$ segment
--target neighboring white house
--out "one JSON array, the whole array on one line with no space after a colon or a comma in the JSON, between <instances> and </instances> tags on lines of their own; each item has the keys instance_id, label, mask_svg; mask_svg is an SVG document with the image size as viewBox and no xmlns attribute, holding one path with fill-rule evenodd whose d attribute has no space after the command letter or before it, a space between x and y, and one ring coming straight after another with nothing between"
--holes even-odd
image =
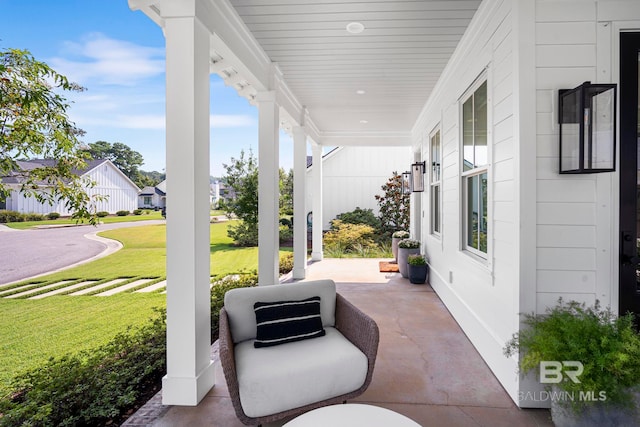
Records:
<instances>
[{"instance_id":1,"label":"neighboring white house","mask_svg":"<svg viewBox=\"0 0 640 427\"><path fill-rule=\"evenodd\" d=\"M148 186L142 189L138 195L138 208L157 209L162 208L166 206L166 193L164 189L166 189L166 180L165 180L155 186Z\"/></svg>"},{"instance_id":2,"label":"neighboring white house","mask_svg":"<svg viewBox=\"0 0 640 427\"><path fill-rule=\"evenodd\" d=\"M336 148L323 156L323 226L325 230L330 228L330 221L336 218L339 214L352 211L359 207L363 209L372 209L377 216L380 210L374 195L383 195L381 187L391 178L394 172L401 173L410 169L411 163L410 159L411 151L410 147L405 146L395 147L375 147L348 146ZM306 201L307 211L312 211L313 189L309 188L306 194ZM307 180L310 181L313 173L313 166L309 156L307 171Z\"/></svg>"},{"instance_id":3,"label":"neighboring white house","mask_svg":"<svg viewBox=\"0 0 640 427\"><path fill-rule=\"evenodd\" d=\"M137 208L138 194L140 190L135 184L109 160L93 160L87 162L87 167L83 170L75 172L80 176L86 177L95 182L95 186L86 190L90 196L96 194L106 196L105 199L96 203L96 211L105 211L113 214L121 210L132 211ZM27 213L33 213L46 214L52 212L56 212L64 216L73 214L66 207L63 200L52 205L40 203L35 198L22 195L18 190L20 183L14 175L2 178L4 184L13 189L10 195L4 202L4 209ZM55 160L31 160L29 161L19 161L18 165L23 169L29 169L50 165Z\"/></svg>"}]
</instances>

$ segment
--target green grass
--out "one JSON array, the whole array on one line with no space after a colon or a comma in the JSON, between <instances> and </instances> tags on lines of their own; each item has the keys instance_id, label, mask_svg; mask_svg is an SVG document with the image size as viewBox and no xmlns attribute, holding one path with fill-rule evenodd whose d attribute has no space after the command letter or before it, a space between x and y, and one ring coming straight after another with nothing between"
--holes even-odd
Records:
<instances>
[{"instance_id":1,"label":"green grass","mask_svg":"<svg viewBox=\"0 0 640 427\"><path fill-rule=\"evenodd\" d=\"M163 219L160 211L149 211L148 215L144 210L142 215L135 215L131 214L127 216L110 216L98 219L104 224L126 222L132 222L150 220L156 220ZM14 229L27 229L39 226L48 225L59 225L76 224L76 221L70 218L60 218L56 220L33 221L21 222L16 222L3 224Z\"/></svg>"},{"instance_id":2,"label":"green grass","mask_svg":"<svg viewBox=\"0 0 640 427\"><path fill-rule=\"evenodd\" d=\"M160 293L143 294L125 293L107 297L85 296L54 296L38 300L18 299L0 299L0 396L6 393L10 380L21 371L34 368L51 357L96 347L105 343L131 325L141 325L150 317L153 307L166 307L166 296ZM48 283L61 280L103 280L124 277L166 277L166 224L160 224L106 231L98 234L120 241L124 246L121 250L111 255L71 269L38 278L38 282ZM226 235L227 226L233 222L211 223L211 275L216 276L255 271L258 263L258 248L240 248L232 246L232 241ZM283 248L282 252L291 251L291 248Z\"/></svg>"},{"instance_id":3,"label":"green grass","mask_svg":"<svg viewBox=\"0 0 640 427\"><path fill-rule=\"evenodd\" d=\"M0 299L0 396L6 395L11 378L22 371L35 368L52 357L97 347L108 342L118 333L125 331L127 327L143 324L150 318L154 307L165 307L165 295L156 294L120 294L109 297L76 297L60 296L50 297L39 300L16 300Z\"/></svg>"}]
</instances>

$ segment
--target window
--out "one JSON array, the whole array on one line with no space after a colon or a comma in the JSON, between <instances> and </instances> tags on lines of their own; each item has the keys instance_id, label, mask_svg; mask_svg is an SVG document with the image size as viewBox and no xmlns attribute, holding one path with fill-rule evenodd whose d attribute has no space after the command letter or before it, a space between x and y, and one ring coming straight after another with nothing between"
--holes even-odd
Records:
<instances>
[{"instance_id":1,"label":"window","mask_svg":"<svg viewBox=\"0 0 640 427\"><path fill-rule=\"evenodd\" d=\"M441 145L440 129L438 129L431 134L430 139L430 159L431 163L430 174L430 180L431 190L430 194L431 212L431 234L439 236L441 232L441 152L442 154Z\"/></svg>"},{"instance_id":2,"label":"window","mask_svg":"<svg viewBox=\"0 0 640 427\"><path fill-rule=\"evenodd\" d=\"M143 203L145 205L151 205L152 203L152 197L150 196L144 196Z\"/></svg>"},{"instance_id":3,"label":"window","mask_svg":"<svg viewBox=\"0 0 640 427\"><path fill-rule=\"evenodd\" d=\"M488 228L488 205L487 201L488 185L488 148L487 83L485 79L464 101L462 107L462 161L463 221L464 225L463 238L463 248L486 259L487 252Z\"/></svg>"}]
</instances>

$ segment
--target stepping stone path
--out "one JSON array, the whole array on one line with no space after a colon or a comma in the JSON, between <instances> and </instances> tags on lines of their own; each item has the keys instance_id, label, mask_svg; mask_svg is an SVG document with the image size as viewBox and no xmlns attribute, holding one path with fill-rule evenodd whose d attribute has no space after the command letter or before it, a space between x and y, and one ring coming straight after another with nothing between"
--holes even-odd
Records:
<instances>
[{"instance_id":1,"label":"stepping stone path","mask_svg":"<svg viewBox=\"0 0 640 427\"><path fill-rule=\"evenodd\" d=\"M14 299L19 298L25 298L33 300L40 299L55 295L64 294L72 296L77 296L91 294L98 296L108 296L128 291L136 287L140 287L157 279L139 279L131 281L131 278L120 278L92 286L93 282L98 284L99 280L91 280L74 283L74 280L66 280L54 283L47 284L37 283L31 283L8 289L4 289L0 285L0 298ZM162 281L143 287L134 292L147 293L154 292L166 287L166 279ZM42 293L48 289L52 289L51 291ZM121 287L116 285L124 283ZM74 292L70 292L76 289L80 289ZM103 289L106 289L102 292L97 292Z\"/></svg>"}]
</instances>

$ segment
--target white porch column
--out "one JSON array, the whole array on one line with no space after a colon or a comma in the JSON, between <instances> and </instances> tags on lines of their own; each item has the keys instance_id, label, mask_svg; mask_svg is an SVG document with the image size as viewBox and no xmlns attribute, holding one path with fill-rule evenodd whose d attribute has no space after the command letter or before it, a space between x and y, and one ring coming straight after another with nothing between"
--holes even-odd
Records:
<instances>
[{"instance_id":1,"label":"white porch column","mask_svg":"<svg viewBox=\"0 0 640 427\"><path fill-rule=\"evenodd\" d=\"M210 288L209 183L209 33L197 18L188 14L180 16L176 17L165 17L166 57L166 109L167 235L167 374L163 379L163 405L196 405L215 384L213 363L210 358Z\"/></svg>"},{"instance_id":2,"label":"white porch column","mask_svg":"<svg viewBox=\"0 0 640 427\"><path fill-rule=\"evenodd\" d=\"M306 135L303 127L294 127L292 132L293 136L294 152L294 193L293 197L294 209L293 227L294 231L294 265L292 275L293 279L304 279L306 276L307 252L306 196L306 186L307 150Z\"/></svg>"},{"instance_id":3,"label":"white porch column","mask_svg":"<svg viewBox=\"0 0 640 427\"><path fill-rule=\"evenodd\" d=\"M256 98L259 112L259 153L258 157L259 171L259 224L258 275L259 285L270 285L279 283L279 110L276 100L276 95L274 91L258 93Z\"/></svg>"},{"instance_id":4,"label":"white porch column","mask_svg":"<svg viewBox=\"0 0 640 427\"><path fill-rule=\"evenodd\" d=\"M313 218L312 225L312 261L321 261L323 258L323 214L323 174L322 149L322 145L312 144L313 165L312 176L312 196L313 194L312 205Z\"/></svg>"}]
</instances>

